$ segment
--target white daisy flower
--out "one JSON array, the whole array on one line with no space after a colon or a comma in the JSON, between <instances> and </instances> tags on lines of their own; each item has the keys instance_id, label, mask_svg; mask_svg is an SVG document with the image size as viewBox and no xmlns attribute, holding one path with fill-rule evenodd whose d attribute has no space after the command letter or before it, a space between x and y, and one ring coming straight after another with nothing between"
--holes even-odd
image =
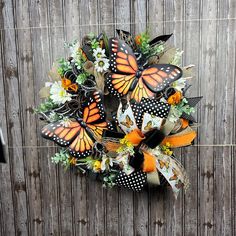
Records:
<instances>
[{"instance_id":1,"label":"white daisy flower","mask_svg":"<svg viewBox=\"0 0 236 236\"><path fill-rule=\"evenodd\" d=\"M105 49L103 49L99 47L97 49L93 49L93 55L96 59L97 60L101 58L104 58L105 56Z\"/></svg>"},{"instance_id":2,"label":"white daisy flower","mask_svg":"<svg viewBox=\"0 0 236 236\"><path fill-rule=\"evenodd\" d=\"M172 87L181 92L182 92L182 89L184 89L186 85L186 78L181 78L177 80L172 83Z\"/></svg>"},{"instance_id":3,"label":"white daisy flower","mask_svg":"<svg viewBox=\"0 0 236 236\"><path fill-rule=\"evenodd\" d=\"M62 86L62 85L61 81L58 81L53 83L50 89L50 97L56 105L57 104L62 104L66 102L66 101L70 101L72 96L71 94L67 93L67 92Z\"/></svg>"},{"instance_id":4,"label":"white daisy flower","mask_svg":"<svg viewBox=\"0 0 236 236\"><path fill-rule=\"evenodd\" d=\"M97 71L98 72L102 72L106 71L109 67L109 60L105 58L101 58L97 60L96 60L94 64L95 64L95 68Z\"/></svg>"},{"instance_id":5,"label":"white daisy flower","mask_svg":"<svg viewBox=\"0 0 236 236\"><path fill-rule=\"evenodd\" d=\"M109 168L113 166L113 163L112 158L110 158L105 155L103 155L101 163L101 170L103 171L111 169Z\"/></svg>"}]
</instances>

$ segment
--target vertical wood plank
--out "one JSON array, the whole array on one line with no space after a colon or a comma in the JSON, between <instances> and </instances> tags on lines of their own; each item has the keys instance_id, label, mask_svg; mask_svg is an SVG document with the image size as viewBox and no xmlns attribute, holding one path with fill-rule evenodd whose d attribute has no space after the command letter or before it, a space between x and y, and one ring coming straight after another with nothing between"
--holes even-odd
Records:
<instances>
[{"instance_id":1,"label":"vertical wood plank","mask_svg":"<svg viewBox=\"0 0 236 236\"><path fill-rule=\"evenodd\" d=\"M202 125L199 129L200 135L200 144L215 144L215 112L216 110L215 105L216 101L215 101L216 61L216 43L217 25L215 20L210 20L205 22L201 20L200 27L201 32L200 41L200 55L199 62L201 69L199 70L201 94L205 95L201 107L202 108L200 113L201 117L200 122ZM213 235L214 199L214 169L215 149L212 147L201 147L199 152L200 160L199 167L200 169L199 184L198 188L201 190L199 196L199 233L209 235ZM210 2L201 1L200 18L202 19L206 18L215 19L217 18L217 4L214 2L208 1ZM207 86L209 84L212 86Z\"/></svg>"},{"instance_id":2,"label":"vertical wood plank","mask_svg":"<svg viewBox=\"0 0 236 236\"><path fill-rule=\"evenodd\" d=\"M1 162L0 167L0 185L1 189L0 194L0 227L1 231L0 232L2 236L7 235L14 235L15 233L14 212L13 207L13 203L12 192L14 191L12 188L11 177L11 173L9 161L9 154L7 146L5 155L6 154L5 158L6 160L6 164ZM4 89L3 76L1 76L0 83L0 95L1 93L0 100L0 127L2 128L4 139L7 145L8 141L7 124L6 110L7 110L5 103L6 98ZM3 67L3 62L2 58L3 58L1 43L0 46L0 75L3 75L4 68ZM2 44L4 31L0 31L0 41Z\"/></svg>"},{"instance_id":3,"label":"vertical wood plank","mask_svg":"<svg viewBox=\"0 0 236 236\"><path fill-rule=\"evenodd\" d=\"M235 63L235 51L228 48L230 41L235 43L235 31L233 31L229 39L228 31L229 21L218 21L217 24L216 68L216 76L215 99L224 97L223 101L216 103L216 128L215 132L216 136L216 143L225 144L233 143L232 142L233 137L231 132L234 120L232 112L234 101L235 80L231 77L232 71L231 63ZM220 147L216 149L214 164L215 179L214 180L214 235L233 235L232 230L232 223L231 219L232 215L231 211L233 206L231 200L232 192L231 151L231 147ZM218 1L218 18L227 18L229 14L229 1Z\"/></svg>"},{"instance_id":4,"label":"vertical wood plank","mask_svg":"<svg viewBox=\"0 0 236 236\"><path fill-rule=\"evenodd\" d=\"M3 65L4 71L3 76L5 96L5 104L7 104L6 116L7 118L8 140L8 146L17 148L9 148L9 163L11 171L11 178L13 190L12 191L13 200L15 227L15 233L19 235L28 235L28 221L26 183L24 169L24 159L21 147L23 143L21 129L21 109L20 96L21 98L19 83L17 61L16 31L11 29L9 30L5 30L2 36L2 45ZM10 1L6 1L2 10L2 17L3 19L2 24L3 28L15 28L15 5Z\"/></svg>"},{"instance_id":5,"label":"vertical wood plank","mask_svg":"<svg viewBox=\"0 0 236 236\"><path fill-rule=\"evenodd\" d=\"M236 67L231 65L235 65L236 52L235 48L236 42L235 30L236 24L235 20L229 20L228 25L228 43L227 41L228 49L228 79L234 81L233 86L234 90L233 94L232 101L233 106L229 112L229 117L234 117L232 127L231 125L230 129L232 133L232 142L235 146L236 142L236 88ZM232 208L231 211L231 224L232 235L236 235L236 159L235 161L236 153L236 147L231 147L231 164L230 162L232 177L231 175L232 186L231 195L229 201L231 201ZM229 1L229 6L228 17L231 18L235 18L236 16L236 2L232 0Z\"/></svg>"},{"instance_id":6,"label":"vertical wood plank","mask_svg":"<svg viewBox=\"0 0 236 236\"><path fill-rule=\"evenodd\" d=\"M146 26L147 26L146 22L147 16L147 0L134 0L136 1L131 1L131 32L135 34L138 34L146 31Z\"/></svg>"},{"instance_id":7,"label":"vertical wood plank","mask_svg":"<svg viewBox=\"0 0 236 236\"><path fill-rule=\"evenodd\" d=\"M24 146L37 146L37 142L38 136L36 130L36 120L35 115L33 111L34 105L35 107L34 94L35 94L33 65L32 48L32 42L31 31L28 29L16 30L16 37L18 49L18 62L19 80L21 92L22 129L23 138L23 142ZM38 155L37 148L25 148L23 151L25 158L25 173L27 184L27 189L26 189L28 197L27 200L27 205L30 218L28 219L30 235L42 235L42 220L41 203L40 180L40 169L38 159ZM17 28L30 27L29 6L27 1L23 2L19 1L15 2L16 15L15 19ZM32 127L29 130L28 127Z\"/></svg>"},{"instance_id":8,"label":"vertical wood plank","mask_svg":"<svg viewBox=\"0 0 236 236\"><path fill-rule=\"evenodd\" d=\"M43 88L45 82L48 81L48 76L47 74L51 66L50 55L49 38L47 25L48 25L47 5L47 1L30 1L30 19L31 27L36 27L31 29L32 45L32 50L34 79L34 83L35 101L37 107L42 101L37 92L42 86ZM43 235L49 234L50 235L59 235L58 226L58 216L57 193L57 189L56 166L52 164L50 159L53 154L55 150L51 148L41 148L39 147L38 151L39 165L39 170L40 186L42 202L41 204L42 218L37 221L40 223L40 220L43 228ZM45 123L38 121L39 117L35 116L35 119L37 119L37 131L38 139L37 143L39 146L45 146L49 145L52 146L52 143L46 141L40 137L40 132L42 127Z\"/></svg>"},{"instance_id":9,"label":"vertical wood plank","mask_svg":"<svg viewBox=\"0 0 236 236\"><path fill-rule=\"evenodd\" d=\"M183 48L184 52L183 65L193 64L196 66L194 70L193 77L190 81L191 85L192 85L187 94L189 97L194 96L199 96L199 80L202 78L199 78L199 70L201 69L201 65L199 63L199 50L200 44L199 39L200 35L199 28L199 21L194 19L199 19L200 9L199 1L185 1L185 8L184 17L185 21L184 30L184 46ZM198 234L198 170L198 147L189 147L187 148L183 148L183 155L182 162L186 169L189 178L190 184L189 188L184 195L184 219L183 230L185 235L193 235ZM194 115L198 121L198 112L200 105L196 106L196 111ZM202 136L198 132L198 137ZM194 47L198 50L193 50ZM197 140L194 142L197 144Z\"/></svg>"},{"instance_id":10,"label":"vertical wood plank","mask_svg":"<svg viewBox=\"0 0 236 236\"><path fill-rule=\"evenodd\" d=\"M71 179L71 172L65 170L62 166L58 166L57 170L58 172L58 183L57 187L58 201L57 203L59 208L59 235L73 235L74 231L72 215L73 210L72 207L72 198L71 194L72 190ZM50 47L51 57L52 61L56 61L57 59L65 56L66 54L65 50L63 50L64 46L65 39L64 20L65 20L64 15L65 14L64 9L64 0L58 1L48 1L48 20L50 40Z\"/></svg>"},{"instance_id":11,"label":"vertical wood plank","mask_svg":"<svg viewBox=\"0 0 236 236\"><path fill-rule=\"evenodd\" d=\"M164 25L163 20L164 22L164 0L161 1L149 0L147 2L147 28L151 36L151 38L157 37L159 35L163 34L163 30Z\"/></svg>"}]
</instances>

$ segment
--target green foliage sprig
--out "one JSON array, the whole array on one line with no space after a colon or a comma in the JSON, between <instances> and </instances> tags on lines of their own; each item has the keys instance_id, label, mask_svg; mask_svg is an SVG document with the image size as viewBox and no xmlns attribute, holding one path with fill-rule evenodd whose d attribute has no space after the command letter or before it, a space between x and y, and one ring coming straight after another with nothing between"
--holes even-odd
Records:
<instances>
[{"instance_id":1,"label":"green foliage sprig","mask_svg":"<svg viewBox=\"0 0 236 236\"><path fill-rule=\"evenodd\" d=\"M40 112L44 113L52 110L53 109L54 109L58 106L54 103L53 102L51 98L48 98L47 100L40 104L39 103L38 109L37 107L34 111L37 113L42 113Z\"/></svg>"}]
</instances>

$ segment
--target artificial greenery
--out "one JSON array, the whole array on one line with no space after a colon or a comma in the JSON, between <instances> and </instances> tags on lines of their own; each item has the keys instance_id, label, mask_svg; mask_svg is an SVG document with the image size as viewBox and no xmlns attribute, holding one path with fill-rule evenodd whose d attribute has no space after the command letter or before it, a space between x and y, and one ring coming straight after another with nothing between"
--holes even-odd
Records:
<instances>
[{"instance_id":1,"label":"artificial greenery","mask_svg":"<svg viewBox=\"0 0 236 236\"><path fill-rule=\"evenodd\" d=\"M57 62L58 62L58 71L59 75L63 77L66 71L71 70L72 68L69 61L63 58L59 58Z\"/></svg>"},{"instance_id":2,"label":"artificial greenery","mask_svg":"<svg viewBox=\"0 0 236 236\"><path fill-rule=\"evenodd\" d=\"M53 109L54 109L58 106L54 103L53 102L51 98L49 98L46 100L38 106L39 107L35 109L35 112L38 113L44 113L52 110Z\"/></svg>"},{"instance_id":3,"label":"artificial greenery","mask_svg":"<svg viewBox=\"0 0 236 236\"><path fill-rule=\"evenodd\" d=\"M70 165L70 156L67 150L63 149L61 150L52 157L51 159L53 163L58 164L60 163L61 164L67 169Z\"/></svg>"},{"instance_id":4,"label":"artificial greenery","mask_svg":"<svg viewBox=\"0 0 236 236\"><path fill-rule=\"evenodd\" d=\"M77 76L76 81L76 83L81 84L83 84L86 80L89 75L88 73L84 72L82 73L81 73Z\"/></svg>"},{"instance_id":5,"label":"artificial greenery","mask_svg":"<svg viewBox=\"0 0 236 236\"><path fill-rule=\"evenodd\" d=\"M118 174L118 171L114 170L110 170L112 171L108 173L109 174L104 175L103 180L103 186L106 187L112 187L116 185L115 182L115 180Z\"/></svg>"}]
</instances>

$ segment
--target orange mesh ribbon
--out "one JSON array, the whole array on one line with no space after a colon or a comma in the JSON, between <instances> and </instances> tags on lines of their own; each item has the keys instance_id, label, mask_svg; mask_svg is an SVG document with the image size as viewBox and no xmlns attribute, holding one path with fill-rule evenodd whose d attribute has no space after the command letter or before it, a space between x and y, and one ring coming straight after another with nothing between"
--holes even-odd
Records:
<instances>
[{"instance_id":1,"label":"orange mesh ribbon","mask_svg":"<svg viewBox=\"0 0 236 236\"><path fill-rule=\"evenodd\" d=\"M181 147L191 145L192 142L196 136L196 131L195 131L189 127L186 128L186 129L181 132L180 132L176 134L167 136L163 141L162 144L170 143L170 146L173 148Z\"/></svg>"}]
</instances>

